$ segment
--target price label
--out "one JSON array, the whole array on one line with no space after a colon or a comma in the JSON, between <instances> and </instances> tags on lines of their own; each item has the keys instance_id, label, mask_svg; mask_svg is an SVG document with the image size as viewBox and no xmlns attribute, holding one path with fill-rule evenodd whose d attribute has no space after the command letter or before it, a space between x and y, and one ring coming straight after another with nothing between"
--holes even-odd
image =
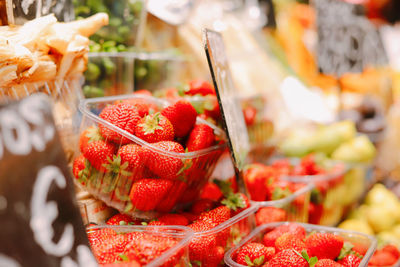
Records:
<instances>
[{"instance_id":1,"label":"price label","mask_svg":"<svg viewBox=\"0 0 400 267\"><path fill-rule=\"evenodd\" d=\"M47 15L53 13L59 21L70 21L74 19L74 12L73 7L72 0L5 0L6 5L6 9L0 11L2 12L6 11L7 17L7 24L14 25L22 25L27 21L32 20L41 16Z\"/></svg>"},{"instance_id":2,"label":"price label","mask_svg":"<svg viewBox=\"0 0 400 267\"><path fill-rule=\"evenodd\" d=\"M206 28L203 34L203 39L208 62L214 85L216 90L224 128L227 134L232 157L234 161L235 167L237 173L243 169L247 156L250 150L249 140L246 126L238 96L238 94L233 82L232 76L230 71L224 45L223 39L220 33L207 29Z\"/></svg>"},{"instance_id":3,"label":"price label","mask_svg":"<svg viewBox=\"0 0 400 267\"><path fill-rule=\"evenodd\" d=\"M352 72L362 72L366 66L375 66L384 65L388 62L381 38L379 32L369 20L365 17L363 8L361 6L352 4L339 0L315 0L315 5L317 13L318 41L318 65L321 72L328 74L340 76L345 73Z\"/></svg>"},{"instance_id":4,"label":"price label","mask_svg":"<svg viewBox=\"0 0 400 267\"><path fill-rule=\"evenodd\" d=\"M98 266L90 250L82 220L77 206L74 199L73 186L62 147L55 128L48 97L42 94L35 94L20 101L6 105L0 106L0 229L0 237L2 241L0 245L0 266L18 267L23 266L59 266L63 267Z\"/></svg>"}]
</instances>

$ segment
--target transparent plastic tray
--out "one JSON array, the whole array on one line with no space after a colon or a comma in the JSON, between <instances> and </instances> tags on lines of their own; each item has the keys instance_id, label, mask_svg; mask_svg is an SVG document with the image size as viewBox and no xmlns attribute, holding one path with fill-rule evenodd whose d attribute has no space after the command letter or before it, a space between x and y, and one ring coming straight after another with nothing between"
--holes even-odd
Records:
<instances>
[{"instance_id":1,"label":"transparent plastic tray","mask_svg":"<svg viewBox=\"0 0 400 267\"><path fill-rule=\"evenodd\" d=\"M264 207L271 207L281 209L286 216L282 221L286 221L307 222L308 220L308 211L309 207L310 195L311 191L315 188L315 184L309 183L295 192L291 195L287 197L278 200L270 201L251 201L252 205L257 205L260 209ZM259 223L256 221L257 225Z\"/></svg>"},{"instance_id":2,"label":"transparent plastic tray","mask_svg":"<svg viewBox=\"0 0 400 267\"><path fill-rule=\"evenodd\" d=\"M153 97L140 95L125 95L119 96L88 99L81 102L80 107L83 116L80 133L84 132L88 127L102 125L128 139L139 146L145 147L161 157L176 161L181 161L182 168L177 173L180 179L176 179L169 193L165 196L164 201L174 199L175 201L171 207L183 204L178 201L178 194L183 194L185 188L192 191L194 195L208 180L222 152L223 152L227 144L221 144L197 151L185 153L180 153L170 152L157 148L152 144L148 143L104 120L98 116L102 109L108 105L124 99L139 99L155 105L161 108L167 106L168 102ZM122 175L110 181L107 170L105 173L99 171L95 171L88 179L79 181L87 191L97 198L103 201L108 205L132 216L144 219L151 219L157 216L157 204L154 210L139 211L133 206L129 196L130 191L133 185L133 179L129 179ZM197 123L203 123L209 125L214 131L215 135L223 139L226 137L222 130L207 122L197 117ZM77 148L75 157L78 157L80 152ZM137 178L135 173L133 173L133 178ZM160 210L167 213L170 210ZM115 144L117 149L121 145ZM157 178L155 177L146 177L149 178Z\"/></svg>"},{"instance_id":3,"label":"transparent plastic tray","mask_svg":"<svg viewBox=\"0 0 400 267\"><path fill-rule=\"evenodd\" d=\"M173 87L177 86L181 82L186 82L189 76L189 71L186 67L186 61L183 57L171 52L155 52L151 53L137 52L122 52L118 53L100 52L95 53L89 53L88 69L85 73L86 80L83 88L86 98L118 95L131 93L135 90L146 89L152 91L162 88Z\"/></svg>"},{"instance_id":4,"label":"transparent plastic tray","mask_svg":"<svg viewBox=\"0 0 400 267\"><path fill-rule=\"evenodd\" d=\"M111 229L117 232L117 234L123 234L139 232L143 232L153 237L161 238L172 239L177 243L167 250L159 257L152 260L144 266L150 267L165 266L189 266L188 253L188 246L190 241L193 236L193 232L190 228L182 226L135 226L95 226L87 228L87 233L89 234L94 232L98 230L107 229ZM174 256L178 255L178 261L171 262L171 260Z\"/></svg>"},{"instance_id":5,"label":"transparent plastic tray","mask_svg":"<svg viewBox=\"0 0 400 267\"><path fill-rule=\"evenodd\" d=\"M298 223L303 226L306 230L307 234L312 232L331 233L338 235L342 237L347 241L360 243L368 247L368 249L359 267L366 267L376 248L377 242L375 238L371 236L356 232L343 230L336 228L321 226L308 224ZM225 263L229 266L236 267L243 267L243 265L236 263L232 258L233 253L248 242L256 241L260 241L264 235L279 226L289 222L277 222L275 223L265 224L260 226L253 230L250 234L234 247L229 250L225 255L224 259Z\"/></svg>"}]
</instances>

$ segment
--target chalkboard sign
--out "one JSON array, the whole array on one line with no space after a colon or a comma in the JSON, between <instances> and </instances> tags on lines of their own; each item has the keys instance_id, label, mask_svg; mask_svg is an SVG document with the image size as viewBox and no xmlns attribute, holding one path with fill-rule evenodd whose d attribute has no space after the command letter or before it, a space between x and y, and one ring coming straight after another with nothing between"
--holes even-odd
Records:
<instances>
[{"instance_id":1,"label":"chalkboard sign","mask_svg":"<svg viewBox=\"0 0 400 267\"><path fill-rule=\"evenodd\" d=\"M61 144L55 128L48 97L42 94L36 94L17 102L0 106L0 241L0 266L14 267L25 266L36 266L40 267L55 266L67 267L88 266L98 266L91 253L80 213L74 199L73 186Z\"/></svg>"},{"instance_id":2,"label":"chalkboard sign","mask_svg":"<svg viewBox=\"0 0 400 267\"><path fill-rule=\"evenodd\" d=\"M266 18L266 22L264 26L264 27L269 28L276 28L275 9L272 0L259 0L260 9L265 13Z\"/></svg>"},{"instance_id":3,"label":"chalkboard sign","mask_svg":"<svg viewBox=\"0 0 400 267\"><path fill-rule=\"evenodd\" d=\"M380 34L373 24L365 17L362 6L347 3L341 0L315 0L314 3L317 11L318 49L317 53L319 70L323 73L340 76L345 73L350 72L362 72L366 66L375 66L384 65L388 62L381 38Z\"/></svg>"},{"instance_id":4,"label":"chalkboard sign","mask_svg":"<svg viewBox=\"0 0 400 267\"><path fill-rule=\"evenodd\" d=\"M6 6L7 20L8 24L23 25L26 21L35 19L35 18L53 13L59 21L70 21L74 19L74 12L72 2L72 0L5 0Z\"/></svg>"},{"instance_id":5,"label":"chalkboard sign","mask_svg":"<svg viewBox=\"0 0 400 267\"><path fill-rule=\"evenodd\" d=\"M216 90L224 128L228 136L229 144L236 171L241 171L244 166L246 158L250 149L248 134L240 103L239 103L237 91L234 85L229 67L224 44L223 39L220 33L207 29L205 29L203 33L203 39L208 62L214 85Z\"/></svg>"}]
</instances>

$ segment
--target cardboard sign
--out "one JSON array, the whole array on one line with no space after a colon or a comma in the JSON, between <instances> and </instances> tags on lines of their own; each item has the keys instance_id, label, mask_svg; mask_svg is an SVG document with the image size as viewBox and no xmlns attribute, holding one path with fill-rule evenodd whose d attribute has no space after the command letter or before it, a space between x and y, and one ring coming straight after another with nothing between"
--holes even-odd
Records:
<instances>
[{"instance_id":1,"label":"cardboard sign","mask_svg":"<svg viewBox=\"0 0 400 267\"><path fill-rule=\"evenodd\" d=\"M51 114L51 108L47 96L40 94L35 94L20 101L6 105L0 106L0 230L0 266L16 267L23 266L38 266L42 267L53 266L69 267L86 266L98 266L90 250L88 242L80 213L75 201L72 180L55 126Z\"/></svg>"},{"instance_id":2,"label":"cardboard sign","mask_svg":"<svg viewBox=\"0 0 400 267\"><path fill-rule=\"evenodd\" d=\"M216 91L220 108L224 128L227 134L231 154L234 161L236 172L242 170L244 166L246 158L250 150L249 140L246 126L238 96L237 91L234 85L228 63L223 40L221 34L205 28L203 35L203 39L208 62L213 81Z\"/></svg>"},{"instance_id":3,"label":"cardboard sign","mask_svg":"<svg viewBox=\"0 0 400 267\"><path fill-rule=\"evenodd\" d=\"M381 38L379 32L369 20L364 15L364 11L361 6L347 3L341 0L314 0L317 13L318 41L318 65L321 72L328 74L340 76L345 73L350 72L362 72L366 66L375 66L384 65L388 62Z\"/></svg>"},{"instance_id":4,"label":"cardboard sign","mask_svg":"<svg viewBox=\"0 0 400 267\"><path fill-rule=\"evenodd\" d=\"M2 21L2 25L11 24L20 25L24 24L27 20L32 20L38 17L54 13L58 21L70 21L74 19L74 12L72 2L72 0L5 0L5 10L1 9L2 14L6 10L7 17L7 21Z\"/></svg>"}]
</instances>

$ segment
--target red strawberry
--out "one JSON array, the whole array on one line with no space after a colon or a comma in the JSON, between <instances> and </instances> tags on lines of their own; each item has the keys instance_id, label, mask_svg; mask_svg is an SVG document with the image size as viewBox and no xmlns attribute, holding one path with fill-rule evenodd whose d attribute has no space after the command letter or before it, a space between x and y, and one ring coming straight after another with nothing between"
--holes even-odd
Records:
<instances>
[{"instance_id":1,"label":"red strawberry","mask_svg":"<svg viewBox=\"0 0 400 267\"><path fill-rule=\"evenodd\" d=\"M188 212L185 212L180 214L183 215L189 222L190 223L191 223L197 220L199 216L200 215L196 215Z\"/></svg>"},{"instance_id":2,"label":"red strawberry","mask_svg":"<svg viewBox=\"0 0 400 267\"><path fill-rule=\"evenodd\" d=\"M215 183L209 182L203 187L199 197L201 199L209 199L213 201L217 201L221 199L223 196L223 194L221 190Z\"/></svg>"},{"instance_id":3,"label":"red strawberry","mask_svg":"<svg viewBox=\"0 0 400 267\"><path fill-rule=\"evenodd\" d=\"M116 104L121 103L128 104L132 106L137 109L138 113L140 117L143 117L154 112L158 110L158 107L154 104L144 99L136 98L128 98L130 99L118 100L114 103Z\"/></svg>"},{"instance_id":4,"label":"red strawberry","mask_svg":"<svg viewBox=\"0 0 400 267\"><path fill-rule=\"evenodd\" d=\"M265 234L263 238L263 242L265 246L274 246L275 244L276 239L285 233L290 233L295 235L301 239L305 239L306 233L305 229L301 225L294 223L290 223L288 224L284 224Z\"/></svg>"},{"instance_id":5,"label":"red strawberry","mask_svg":"<svg viewBox=\"0 0 400 267\"><path fill-rule=\"evenodd\" d=\"M106 224L111 225L125 225L129 224L134 223L134 220L129 216L128 215L119 213L113 216L107 220Z\"/></svg>"},{"instance_id":6,"label":"red strawberry","mask_svg":"<svg viewBox=\"0 0 400 267\"><path fill-rule=\"evenodd\" d=\"M207 258L203 260L201 266L208 267L217 267L222 265L221 263L223 260L225 252L224 248L221 246L216 246L210 252Z\"/></svg>"},{"instance_id":7,"label":"red strawberry","mask_svg":"<svg viewBox=\"0 0 400 267\"><path fill-rule=\"evenodd\" d=\"M319 224L323 214L324 208L323 204L315 204L311 202L309 204L308 214L309 212L309 223L314 224Z\"/></svg>"},{"instance_id":8,"label":"red strawberry","mask_svg":"<svg viewBox=\"0 0 400 267\"><path fill-rule=\"evenodd\" d=\"M370 247L366 244L362 243L352 242L353 246L352 250L355 252L356 252L360 255L364 256L367 252L369 248Z\"/></svg>"},{"instance_id":9,"label":"red strawberry","mask_svg":"<svg viewBox=\"0 0 400 267\"><path fill-rule=\"evenodd\" d=\"M397 247L391 244L387 244L389 245L386 245L380 250L391 253L396 259L399 259L400 257L400 252ZM362 254L363 255L366 253Z\"/></svg>"},{"instance_id":10,"label":"red strawberry","mask_svg":"<svg viewBox=\"0 0 400 267\"><path fill-rule=\"evenodd\" d=\"M131 173L131 177L133 181L135 181L141 178L142 179L144 166L143 165L144 158L143 151L142 147L139 146L135 144L129 144L127 145L121 146L116 155L120 157L120 163L121 169L122 169Z\"/></svg>"},{"instance_id":11,"label":"red strawberry","mask_svg":"<svg viewBox=\"0 0 400 267\"><path fill-rule=\"evenodd\" d=\"M210 95L215 95L216 93L214 88L209 82L202 80L193 80L189 82L189 90L185 92L188 95L195 95L199 94L203 96Z\"/></svg>"},{"instance_id":12,"label":"red strawberry","mask_svg":"<svg viewBox=\"0 0 400 267\"><path fill-rule=\"evenodd\" d=\"M205 124L196 124L193 129L190 133L187 143L186 147L189 152L195 151L207 148L213 145L215 140L215 137L213 129L209 126Z\"/></svg>"},{"instance_id":13,"label":"red strawberry","mask_svg":"<svg viewBox=\"0 0 400 267\"><path fill-rule=\"evenodd\" d=\"M216 97L211 98L213 99L209 99L205 100L207 101L204 105L204 115L214 120L213 124L215 121L219 121L221 117L220 107L218 101Z\"/></svg>"},{"instance_id":14,"label":"red strawberry","mask_svg":"<svg viewBox=\"0 0 400 267\"><path fill-rule=\"evenodd\" d=\"M226 206L230 209L231 209L231 215L232 217L244 210L250 206L250 202L246 196L242 193L238 193L232 194L234 193L229 193L226 198L221 201L221 205L222 204Z\"/></svg>"},{"instance_id":15,"label":"red strawberry","mask_svg":"<svg viewBox=\"0 0 400 267\"><path fill-rule=\"evenodd\" d=\"M371 258L368 264L368 266L390 266L394 265L397 261L396 257L394 257L392 253L385 251L377 250Z\"/></svg>"},{"instance_id":16,"label":"red strawberry","mask_svg":"<svg viewBox=\"0 0 400 267\"><path fill-rule=\"evenodd\" d=\"M315 266L316 267L343 267L343 265L330 259L322 259L320 260L319 260Z\"/></svg>"},{"instance_id":17,"label":"red strawberry","mask_svg":"<svg viewBox=\"0 0 400 267\"><path fill-rule=\"evenodd\" d=\"M134 134L135 128L137 123L141 118L136 108L129 104L119 103L120 104L111 105L104 108L100 114L99 117L112 124L129 133ZM114 142L117 144L126 144L132 142L127 138L122 136L113 130L102 124L99 124L100 132L101 134L106 140Z\"/></svg>"},{"instance_id":18,"label":"red strawberry","mask_svg":"<svg viewBox=\"0 0 400 267\"><path fill-rule=\"evenodd\" d=\"M258 201L263 201L271 199L271 193L267 185L275 180L275 174L273 168L258 163L254 163L246 167L246 169L244 172L244 179L246 187L250 195L251 200Z\"/></svg>"},{"instance_id":19,"label":"red strawberry","mask_svg":"<svg viewBox=\"0 0 400 267\"><path fill-rule=\"evenodd\" d=\"M112 229L108 228L104 228L102 229L91 229L87 230L87 235L91 245L93 246L103 242L118 234Z\"/></svg>"},{"instance_id":20,"label":"red strawberry","mask_svg":"<svg viewBox=\"0 0 400 267\"><path fill-rule=\"evenodd\" d=\"M175 136L179 138L179 137L183 137L187 136L194 126L196 121L197 113L193 106L189 102L185 100L180 100L176 102L176 103L165 108L161 113L164 116L171 122L174 128Z\"/></svg>"},{"instance_id":21,"label":"red strawberry","mask_svg":"<svg viewBox=\"0 0 400 267\"><path fill-rule=\"evenodd\" d=\"M88 144L84 153L85 158L88 159L88 160L93 167L100 171L105 172L107 171L107 165L112 161L115 149L114 145L111 144L101 140L97 141L95 141Z\"/></svg>"},{"instance_id":22,"label":"red strawberry","mask_svg":"<svg viewBox=\"0 0 400 267\"><path fill-rule=\"evenodd\" d=\"M307 251L310 256L315 256L319 259L330 259L334 260L337 256L338 257L343 246L344 242L343 238L337 235L329 233L315 233L308 236L305 240Z\"/></svg>"},{"instance_id":23,"label":"red strawberry","mask_svg":"<svg viewBox=\"0 0 400 267\"><path fill-rule=\"evenodd\" d=\"M76 179L79 179L80 177L79 173L86 168L85 161L86 160L84 156L82 155L80 155L80 156L74 159L73 166L73 174Z\"/></svg>"},{"instance_id":24,"label":"red strawberry","mask_svg":"<svg viewBox=\"0 0 400 267\"><path fill-rule=\"evenodd\" d=\"M79 141L79 147L81 152L84 153L88 144L92 142L102 140L103 138L100 133L98 128L94 126L91 126L86 129L81 133Z\"/></svg>"},{"instance_id":25,"label":"red strawberry","mask_svg":"<svg viewBox=\"0 0 400 267\"><path fill-rule=\"evenodd\" d=\"M172 185L170 189L170 193L166 195L162 201L160 201L160 202L156 208L157 211L162 212L170 212L174 207L177 203L180 198L187 188L187 183L179 180L174 180Z\"/></svg>"},{"instance_id":26,"label":"red strawberry","mask_svg":"<svg viewBox=\"0 0 400 267\"><path fill-rule=\"evenodd\" d=\"M173 127L170 121L159 113L148 115L141 119L136 126L135 135L145 141L151 143L162 141L172 141L174 138L174 132Z\"/></svg>"},{"instance_id":27,"label":"red strawberry","mask_svg":"<svg viewBox=\"0 0 400 267\"><path fill-rule=\"evenodd\" d=\"M255 216L256 224L260 225L273 222L286 221L287 219L287 213L284 209L272 207L263 207L258 210Z\"/></svg>"},{"instance_id":28,"label":"red strawberry","mask_svg":"<svg viewBox=\"0 0 400 267\"><path fill-rule=\"evenodd\" d=\"M361 262L361 258L353 254L351 254L344 257L344 258L338 261L338 263L339 263L346 267L358 267Z\"/></svg>"},{"instance_id":29,"label":"red strawberry","mask_svg":"<svg viewBox=\"0 0 400 267\"><path fill-rule=\"evenodd\" d=\"M306 249L306 246L303 240L297 236L290 233L286 233L276 239L275 243L275 247L278 253L279 252L288 249L293 249L297 251L298 252L300 252Z\"/></svg>"},{"instance_id":30,"label":"red strawberry","mask_svg":"<svg viewBox=\"0 0 400 267\"><path fill-rule=\"evenodd\" d=\"M308 267L310 266L307 260L299 253L294 250L290 249L291 250L284 250L278 253L268 262L266 266L269 267Z\"/></svg>"},{"instance_id":31,"label":"red strawberry","mask_svg":"<svg viewBox=\"0 0 400 267\"><path fill-rule=\"evenodd\" d=\"M103 242L92 245L92 250L99 264L104 264L113 263L117 260L119 259L119 254L123 252L127 244L127 242L123 235L114 235L109 238Z\"/></svg>"},{"instance_id":32,"label":"red strawberry","mask_svg":"<svg viewBox=\"0 0 400 267\"><path fill-rule=\"evenodd\" d=\"M203 232L209 230L210 228L205 222L201 221L197 221L189 226L195 233L195 234L191 241L189 245L189 256L191 261L201 261L209 257L210 252L217 244L217 242L215 234L198 234L198 232Z\"/></svg>"},{"instance_id":33,"label":"red strawberry","mask_svg":"<svg viewBox=\"0 0 400 267\"><path fill-rule=\"evenodd\" d=\"M173 156L164 155L153 149L149 147L144 147L146 154L147 159L145 162L146 166L150 169L150 171L162 178L169 179L175 179L178 177L178 173L181 169L183 167L183 163L181 159ZM153 144L153 146L165 152L184 153L184 148L179 143L172 141L161 141Z\"/></svg>"},{"instance_id":34,"label":"red strawberry","mask_svg":"<svg viewBox=\"0 0 400 267\"><path fill-rule=\"evenodd\" d=\"M168 225L166 223L159 221L152 221L147 225L152 226L163 226Z\"/></svg>"},{"instance_id":35,"label":"red strawberry","mask_svg":"<svg viewBox=\"0 0 400 267\"><path fill-rule=\"evenodd\" d=\"M253 125L255 123L255 119L257 114L257 109L251 106L247 106L247 107L243 109L243 113L246 125L249 126Z\"/></svg>"},{"instance_id":36,"label":"red strawberry","mask_svg":"<svg viewBox=\"0 0 400 267\"><path fill-rule=\"evenodd\" d=\"M210 223L210 225L214 225L211 227L214 227L230 219L230 210L228 207L224 206L220 206L210 211L202 213L198 219L200 221L206 221Z\"/></svg>"},{"instance_id":37,"label":"red strawberry","mask_svg":"<svg viewBox=\"0 0 400 267\"><path fill-rule=\"evenodd\" d=\"M137 94L141 95L152 96L152 94L149 90L143 89L139 89L141 90L137 90L132 93L134 94L138 95Z\"/></svg>"},{"instance_id":38,"label":"red strawberry","mask_svg":"<svg viewBox=\"0 0 400 267\"><path fill-rule=\"evenodd\" d=\"M270 260L274 255L276 250L272 247L267 247L260 243L256 243L254 242L252 243L248 243L240 248L237 255L236 260L237 263L248 266L261 266L266 262Z\"/></svg>"},{"instance_id":39,"label":"red strawberry","mask_svg":"<svg viewBox=\"0 0 400 267\"><path fill-rule=\"evenodd\" d=\"M188 219L184 216L179 214L167 214L158 218L158 221L165 223L167 225L181 225L185 226L189 224L189 223Z\"/></svg>"},{"instance_id":40,"label":"red strawberry","mask_svg":"<svg viewBox=\"0 0 400 267\"><path fill-rule=\"evenodd\" d=\"M169 193L169 189L170 189L172 185L172 181L163 179L143 179L133 184L129 196L132 202L133 206L137 209L141 211L147 211L154 210L158 203L163 199L165 195Z\"/></svg>"}]
</instances>

